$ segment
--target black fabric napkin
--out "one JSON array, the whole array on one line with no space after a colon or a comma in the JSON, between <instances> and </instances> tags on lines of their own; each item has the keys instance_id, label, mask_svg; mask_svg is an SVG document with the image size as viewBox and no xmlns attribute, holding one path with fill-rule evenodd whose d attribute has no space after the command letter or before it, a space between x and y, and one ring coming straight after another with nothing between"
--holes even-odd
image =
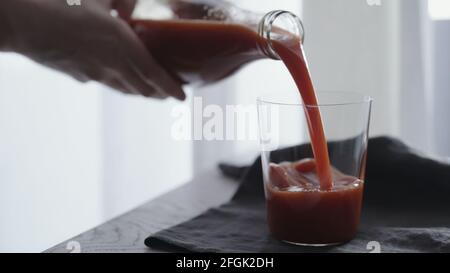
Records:
<instances>
[{"instance_id":1,"label":"black fabric napkin","mask_svg":"<svg viewBox=\"0 0 450 273\"><path fill-rule=\"evenodd\" d=\"M351 242L338 246L321 248L293 246L279 241L270 236L265 219L265 206L260 157L249 167L238 167L227 165L221 165L222 172L226 175L241 180L242 184L230 202L219 207L211 209L199 216L179 225L157 233L147 238L145 244L150 247L171 250L203 252L370 252L374 245L380 247L380 252L450 252L450 215L447 211L450 207L450 165L424 157L397 140L385 137L369 139L369 144L362 219L358 235ZM309 145L302 145L271 152L271 159L276 162L297 160L313 156ZM352 140L329 144L330 151L353 145Z\"/></svg>"}]
</instances>

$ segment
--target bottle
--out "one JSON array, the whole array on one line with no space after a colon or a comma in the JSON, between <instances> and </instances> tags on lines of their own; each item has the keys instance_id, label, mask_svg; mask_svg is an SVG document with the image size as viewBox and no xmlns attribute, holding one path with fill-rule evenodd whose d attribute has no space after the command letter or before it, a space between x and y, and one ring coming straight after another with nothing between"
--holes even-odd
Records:
<instances>
[{"instance_id":1,"label":"bottle","mask_svg":"<svg viewBox=\"0 0 450 273\"><path fill-rule=\"evenodd\" d=\"M156 60L161 65L176 79L182 84L203 85L218 81L231 75L244 65L255 60L270 58L276 60L280 59L273 47L272 41L281 40L285 37L294 35L300 38L296 40L303 42L304 38L304 31L301 20L291 12L278 10L262 15L241 9L226 1L216 0L139 0L129 23Z\"/></svg>"}]
</instances>

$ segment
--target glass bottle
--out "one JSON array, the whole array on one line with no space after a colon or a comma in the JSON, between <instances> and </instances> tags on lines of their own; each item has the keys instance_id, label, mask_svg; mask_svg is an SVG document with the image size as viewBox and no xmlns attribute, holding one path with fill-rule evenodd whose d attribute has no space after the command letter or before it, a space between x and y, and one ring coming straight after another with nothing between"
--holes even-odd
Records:
<instances>
[{"instance_id":1,"label":"glass bottle","mask_svg":"<svg viewBox=\"0 0 450 273\"><path fill-rule=\"evenodd\" d=\"M189 84L202 85L215 82L231 75L244 65L255 60L268 58L280 60L272 45L273 40L281 40L288 35L294 35L298 37L298 41L304 41L304 30L301 20L291 12L279 10L272 11L266 14L258 14L241 9L226 1L216 0L138 0L135 10L129 22L155 59L170 73L183 84Z\"/></svg>"}]
</instances>

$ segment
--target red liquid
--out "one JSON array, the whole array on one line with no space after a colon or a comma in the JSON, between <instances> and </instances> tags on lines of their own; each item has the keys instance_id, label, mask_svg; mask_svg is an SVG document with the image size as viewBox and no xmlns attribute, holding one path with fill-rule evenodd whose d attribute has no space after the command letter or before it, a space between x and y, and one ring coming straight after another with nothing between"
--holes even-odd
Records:
<instances>
[{"instance_id":1,"label":"red liquid","mask_svg":"<svg viewBox=\"0 0 450 273\"><path fill-rule=\"evenodd\" d=\"M259 36L253 30L247 27L235 24L229 24L221 22L194 20L166 20L162 21L144 20L133 20L130 24L155 58L161 65L183 84L192 83L209 83L217 81L231 75L245 64L258 59L268 58L258 50Z\"/></svg>"},{"instance_id":2,"label":"red liquid","mask_svg":"<svg viewBox=\"0 0 450 273\"><path fill-rule=\"evenodd\" d=\"M320 183L317 177L315 160L306 159L298 162L291 163L271 164L269 172L270 181L266 188L267 210L268 224L272 234L279 239L289 242L305 244L327 244L347 242L353 238L356 234L360 218L363 189L363 182L355 177L347 176L336 170L332 170L334 185L332 190L324 191L320 189Z\"/></svg>"},{"instance_id":3,"label":"red liquid","mask_svg":"<svg viewBox=\"0 0 450 273\"><path fill-rule=\"evenodd\" d=\"M317 170L316 171L320 181L320 188L323 190L328 190L333 187L333 183L326 139L317 100L302 46L299 40L290 38L282 42L273 42L274 48L290 72L299 90L305 109L308 127Z\"/></svg>"},{"instance_id":4,"label":"red liquid","mask_svg":"<svg viewBox=\"0 0 450 273\"><path fill-rule=\"evenodd\" d=\"M359 219L362 195L362 181L355 188L352 184L355 178L350 182L348 178L344 179L331 169L328 153L328 149L316 96L301 43L298 37L286 34L284 40L272 42L273 48L289 70L298 88L303 102L315 161L307 164L314 166L310 174L296 182L313 187L310 191L292 192L292 185L284 187L273 186L273 181L266 187L269 226L275 237L287 241L317 244L346 241L354 236ZM242 25L211 21L191 20L162 21L144 20L134 20L130 23L156 60L176 78L182 83L207 83L219 80L230 75L250 61L266 58L259 48L267 42L252 29ZM278 179L281 184L302 177L290 170L291 176Z\"/></svg>"}]
</instances>

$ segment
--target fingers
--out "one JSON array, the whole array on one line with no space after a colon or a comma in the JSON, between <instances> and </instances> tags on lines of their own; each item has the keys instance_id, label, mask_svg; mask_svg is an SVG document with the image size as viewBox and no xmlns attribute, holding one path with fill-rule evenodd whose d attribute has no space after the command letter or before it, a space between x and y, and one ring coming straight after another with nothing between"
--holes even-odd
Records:
<instances>
[{"instance_id":1,"label":"fingers","mask_svg":"<svg viewBox=\"0 0 450 273\"><path fill-rule=\"evenodd\" d=\"M169 96L164 93L160 93L151 85L150 85L145 81L135 72L133 68L129 66L123 58L120 58L111 65L99 66L96 62L92 62L92 60L84 60L80 70L83 71L82 77L77 78L84 81L93 80L102 83L126 94L142 95L146 97L161 98L166 98ZM76 78L77 74L73 74Z\"/></svg>"},{"instance_id":2,"label":"fingers","mask_svg":"<svg viewBox=\"0 0 450 273\"><path fill-rule=\"evenodd\" d=\"M116 10L121 18L128 20L131 16L134 10L137 0L113 0L112 4L112 8Z\"/></svg>"},{"instance_id":3,"label":"fingers","mask_svg":"<svg viewBox=\"0 0 450 273\"><path fill-rule=\"evenodd\" d=\"M160 91L143 79L142 79L140 75L134 71L131 67L124 66L124 70L121 79L123 83L127 88L135 93L137 93L147 97L167 98L169 96L165 93Z\"/></svg>"},{"instance_id":4,"label":"fingers","mask_svg":"<svg viewBox=\"0 0 450 273\"><path fill-rule=\"evenodd\" d=\"M142 95L142 93L138 91L138 88L134 87L132 83L124 81L125 80L117 78L103 83L106 85L110 87L115 90L119 91L125 94L132 95ZM150 97L159 99L163 99L167 97L168 96L163 96L157 93L147 93L146 97Z\"/></svg>"},{"instance_id":5,"label":"fingers","mask_svg":"<svg viewBox=\"0 0 450 273\"><path fill-rule=\"evenodd\" d=\"M93 65L95 66L99 63L107 66L111 73L102 73L99 78L94 75L87 75L90 79L102 82L125 93L134 93L149 97L165 98L171 96L181 100L185 100L185 95L180 84L169 75L153 58L137 35L125 20L120 20L109 16L104 23L111 32L106 31L106 37L110 37L113 42L98 48L98 53L93 55L95 59L102 59ZM122 18L130 18L137 0L99 0L96 4L108 9L116 9L119 14ZM85 72L90 70L86 68Z\"/></svg>"},{"instance_id":6,"label":"fingers","mask_svg":"<svg viewBox=\"0 0 450 273\"><path fill-rule=\"evenodd\" d=\"M106 85L110 87L115 90L119 91L125 94L137 94L135 93L130 91L130 89L124 84L119 80L117 79L115 79L108 82L105 82L105 86Z\"/></svg>"},{"instance_id":7,"label":"fingers","mask_svg":"<svg viewBox=\"0 0 450 273\"><path fill-rule=\"evenodd\" d=\"M122 54L128 65L141 81L145 82L147 86L151 86L153 90L161 94L167 94L183 101L186 97L181 85L174 80L153 58L137 36L128 25L122 22L121 25L123 25L119 32L121 32L120 37L121 46L123 51Z\"/></svg>"},{"instance_id":8,"label":"fingers","mask_svg":"<svg viewBox=\"0 0 450 273\"><path fill-rule=\"evenodd\" d=\"M184 100L186 98L185 94L180 85L173 80L156 62L152 63L154 59L150 59L150 64L140 64L132 59L127 59L128 65L136 74L141 79L147 84L153 88L157 93L163 94L167 94L176 98L180 100Z\"/></svg>"}]
</instances>

